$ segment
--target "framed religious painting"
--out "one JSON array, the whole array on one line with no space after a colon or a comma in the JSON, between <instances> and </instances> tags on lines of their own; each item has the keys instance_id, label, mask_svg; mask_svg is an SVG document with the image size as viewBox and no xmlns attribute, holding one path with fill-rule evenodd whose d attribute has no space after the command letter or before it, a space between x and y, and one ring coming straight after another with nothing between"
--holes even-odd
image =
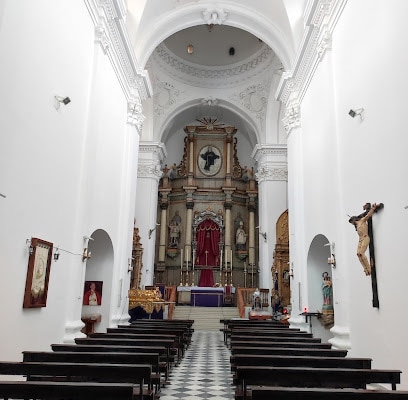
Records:
<instances>
[{"instance_id":1,"label":"framed religious painting","mask_svg":"<svg viewBox=\"0 0 408 400\"><path fill-rule=\"evenodd\" d=\"M94 306L100 306L102 302L102 293L103 281L98 281L92 280L94 281L85 281L84 287L83 304L83 305Z\"/></svg>"},{"instance_id":2,"label":"framed religious painting","mask_svg":"<svg viewBox=\"0 0 408 400\"><path fill-rule=\"evenodd\" d=\"M23 308L27 308L46 307L48 286L53 249L53 244L38 238L31 238L30 249L27 272L25 291L24 295Z\"/></svg>"},{"instance_id":3,"label":"framed religious painting","mask_svg":"<svg viewBox=\"0 0 408 400\"><path fill-rule=\"evenodd\" d=\"M207 145L202 147L198 154L198 167L201 173L206 176L213 176L217 174L220 170L222 163L222 155L220 151L216 146L212 145Z\"/></svg>"}]
</instances>

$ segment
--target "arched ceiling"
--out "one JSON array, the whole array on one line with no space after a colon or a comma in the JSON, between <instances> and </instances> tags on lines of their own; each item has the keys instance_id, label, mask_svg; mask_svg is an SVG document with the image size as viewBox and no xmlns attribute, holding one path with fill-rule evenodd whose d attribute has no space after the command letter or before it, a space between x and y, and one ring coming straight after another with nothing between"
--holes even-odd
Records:
<instances>
[{"instance_id":1,"label":"arched ceiling","mask_svg":"<svg viewBox=\"0 0 408 400\"><path fill-rule=\"evenodd\" d=\"M208 93L217 92L216 100L223 99L219 95L220 89L237 87L257 76L267 92L272 89L264 71L281 71L284 65L289 64L293 48L290 25L283 0L258 0L256 8L242 0L220 2L211 8L208 3L190 0L151 0L144 2L144 12L132 13L133 1L129 0L130 22L133 17L135 26L130 30L138 34L133 37L136 53L149 71L150 78L154 81L157 75L162 82L166 82L164 76L168 76L170 82L178 81L182 87L188 85L198 92L194 102L188 97L185 107L179 105L171 111L161 109L161 123L155 123L155 140L166 140L176 130L182 129L188 123L193 123L203 110L201 103L208 98ZM215 101L207 109L208 115L217 117L219 121L233 125L247 137L248 142L254 145L259 142L261 121L255 119L260 117L257 108L267 106L260 104L268 101L269 93L262 93L262 99L247 93L252 110L246 115L237 108L227 106L225 101ZM158 94L156 86L154 102L169 95L167 89ZM188 45L192 45L192 52L187 50ZM165 112L170 113L162 118Z\"/></svg>"}]
</instances>

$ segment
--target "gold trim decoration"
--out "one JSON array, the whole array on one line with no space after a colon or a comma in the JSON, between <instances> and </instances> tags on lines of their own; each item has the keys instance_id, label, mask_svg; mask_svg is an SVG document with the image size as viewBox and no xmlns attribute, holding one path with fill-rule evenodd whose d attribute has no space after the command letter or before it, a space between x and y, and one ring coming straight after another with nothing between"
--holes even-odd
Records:
<instances>
[{"instance_id":1,"label":"gold trim decoration","mask_svg":"<svg viewBox=\"0 0 408 400\"><path fill-rule=\"evenodd\" d=\"M128 293L129 295L129 310L130 310L138 306L142 307L148 314L152 314L155 309L158 312L165 307L165 302L162 297L160 290L156 286L155 290L130 289Z\"/></svg>"}]
</instances>

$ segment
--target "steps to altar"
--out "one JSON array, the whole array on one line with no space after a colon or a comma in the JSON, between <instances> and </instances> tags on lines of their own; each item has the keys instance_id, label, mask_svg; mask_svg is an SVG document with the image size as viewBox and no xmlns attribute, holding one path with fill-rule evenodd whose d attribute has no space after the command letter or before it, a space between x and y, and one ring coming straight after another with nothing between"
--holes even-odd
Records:
<instances>
[{"instance_id":1,"label":"steps to altar","mask_svg":"<svg viewBox=\"0 0 408 400\"><path fill-rule=\"evenodd\" d=\"M223 324L219 323L221 319L239 318L239 313L237 307L203 307L181 306L176 306L173 317L173 320L180 319L190 319L194 320L193 327L195 331L199 330L206 331L218 331L223 328Z\"/></svg>"}]
</instances>

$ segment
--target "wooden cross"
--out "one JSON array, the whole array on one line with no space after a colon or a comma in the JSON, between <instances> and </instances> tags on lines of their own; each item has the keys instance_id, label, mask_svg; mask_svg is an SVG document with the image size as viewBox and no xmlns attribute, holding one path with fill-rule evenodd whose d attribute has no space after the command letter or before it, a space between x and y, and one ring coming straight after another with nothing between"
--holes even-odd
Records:
<instances>
[{"instance_id":1,"label":"wooden cross","mask_svg":"<svg viewBox=\"0 0 408 400\"><path fill-rule=\"evenodd\" d=\"M370 239L369 244L369 261L371 268L371 278L373 298L372 301L373 307L379 308L379 303L377 283L376 270L375 258L374 243L374 236L372 224L372 215L367 219L367 227L368 229L367 233ZM355 217L350 218L349 222L355 225L358 232L357 226L353 221L358 221L367 216L367 215L372 209L371 203L366 203L363 207L365 211L361 214ZM383 203L376 204L375 210L371 211L371 215L372 214L385 207ZM361 262L360 255L359 257Z\"/></svg>"}]
</instances>

